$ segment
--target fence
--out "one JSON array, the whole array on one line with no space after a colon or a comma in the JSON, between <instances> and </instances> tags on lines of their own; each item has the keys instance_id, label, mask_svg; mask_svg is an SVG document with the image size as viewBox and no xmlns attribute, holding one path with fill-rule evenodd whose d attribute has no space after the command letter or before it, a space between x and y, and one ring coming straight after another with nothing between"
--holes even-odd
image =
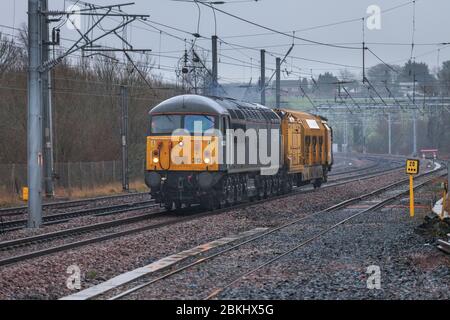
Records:
<instances>
[{"instance_id":1,"label":"fence","mask_svg":"<svg viewBox=\"0 0 450 320\"><path fill-rule=\"evenodd\" d=\"M81 162L59 163L55 163L55 188L66 189L77 189L84 190L95 189L107 185L116 183L121 185L122 170L121 161L103 161L99 162ZM26 164L0 164L0 194L15 196L20 193L21 188L27 184L27 168ZM130 169L130 179L135 180L143 180L144 163L132 166Z\"/></svg>"}]
</instances>

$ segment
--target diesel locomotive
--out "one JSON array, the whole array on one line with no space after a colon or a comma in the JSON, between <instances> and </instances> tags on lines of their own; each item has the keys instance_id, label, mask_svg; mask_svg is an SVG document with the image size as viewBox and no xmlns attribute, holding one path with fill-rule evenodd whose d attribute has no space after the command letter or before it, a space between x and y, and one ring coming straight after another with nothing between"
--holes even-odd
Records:
<instances>
[{"instance_id":1,"label":"diesel locomotive","mask_svg":"<svg viewBox=\"0 0 450 320\"><path fill-rule=\"evenodd\" d=\"M238 202L264 198L290 192L294 186L313 184L317 189L326 180L333 163L332 145L333 133L325 118L319 116L297 111L284 109L271 109L258 104L244 102L229 98L211 97L196 95L182 95L167 99L149 111L149 126L147 135L145 181L154 199L168 209L176 209L198 203L208 209L232 205Z\"/></svg>"}]
</instances>

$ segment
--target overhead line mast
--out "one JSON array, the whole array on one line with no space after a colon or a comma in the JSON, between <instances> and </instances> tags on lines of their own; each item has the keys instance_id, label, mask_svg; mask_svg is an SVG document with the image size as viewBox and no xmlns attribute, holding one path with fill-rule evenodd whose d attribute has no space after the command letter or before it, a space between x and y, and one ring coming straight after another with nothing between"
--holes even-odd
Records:
<instances>
[{"instance_id":1,"label":"overhead line mast","mask_svg":"<svg viewBox=\"0 0 450 320\"><path fill-rule=\"evenodd\" d=\"M44 180L45 196L51 199L54 195L54 166L53 143L53 126L51 90L51 74L50 69L46 71L42 72L42 84L43 118L44 156ZM59 38L59 31L54 30L52 40L50 42L49 35L50 31L49 28L50 22L47 18L42 16L41 18L42 38L42 58L45 62L50 59L50 45L58 44L53 42ZM48 10L48 0L41 0L41 8L44 12Z\"/></svg>"},{"instance_id":2,"label":"overhead line mast","mask_svg":"<svg viewBox=\"0 0 450 320\"><path fill-rule=\"evenodd\" d=\"M133 47L125 41L116 32L137 19L146 19L148 15L129 15L121 11L117 13L112 13L112 9L130 5L129 3L125 4L105 6L100 7L90 4L88 8L77 11L49 11L47 0L28 0L28 77L27 92L28 99L27 146L27 184L29 189L28 212L28 228L39 228L42 224L42 212L43 182L45 183L47 196L53 193L53 186L52 181L53 171L51 137L51 108L49 88L49 71L74 52L88 48L93 48L94 43L110 34L114 34L126 44L126 48L121 49L125 54L127 50L134 51ZM62 16L68 18L73 15L100 16L85 33L78 31L81 37L64 53L54 59L50 59L48 52L48 22L60 20ZM118 16L123 18L119 25L92 39L90 37L93 30L106 16ZM43 150L43 135L46 139L45 157ZM44 162L45 160L45 181L43 177ZM100 13L95 11L101 9L107 12ZM55 19L48 19L52 16L58 17ZM43 121L45 121L45 130L43 130Z\"/></svg>"},{"instance_id":3,"label":"overhead line mast","mask_svg":"<svg viewBox=\"0 0 450 320\"><path fill-rule=\"evenodd\" d=\"M266 92L265 87L266 89L265 78L265 55L266 53L264 49L263 48L260 52L261 73L260 85L261 97L261 104L264 105L266 104Z\"/></svg>"},{"instance_id":4,"label":"overhead line mast","mask_svg":"<svg viewBox=\"0 0 450 320\"><path fill-rule=\"evenodd\" d=\"M43 165L42 142L42 90L41 86L42 80L42 75L39 70L41 66L42 57L41 56L42 37L40 7L40 0L28 0L28 61L29 65L28 70L28 100L27 149L27 162L28 176L27 176L29 192L28 209L28 228L37 228L41 226L42 222L42 171Z\"/></svg>"},{"instance_id":5,"label":"overhead line mast","mask_svg":"<svg viewBox=\"0 0 450 320\"><path fill-rule=\"evenodd\" d=\"M218 79L218 58L217 43L217 39L218 39L217 35L213 35L212 38L212 92L214 96L217 95Z\"/></svg>"}]
</instances>

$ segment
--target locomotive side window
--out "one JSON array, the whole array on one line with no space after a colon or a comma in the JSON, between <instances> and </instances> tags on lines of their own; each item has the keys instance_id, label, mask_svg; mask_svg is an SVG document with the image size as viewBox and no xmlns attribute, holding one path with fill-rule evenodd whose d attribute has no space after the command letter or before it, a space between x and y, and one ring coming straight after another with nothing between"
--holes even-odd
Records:
<instances>
[{"instance_id":1,"label":"locomotive side window","mask_svg":"<svg viewBox=\"0 0 450 320\"><path fill-rule=\"evenodd\" d=\"M156 134L170 134L175 130L180 129L182 126L182 116L180 115L157 115L151 117L151 133Z\"/></svg>"}]
</instances>

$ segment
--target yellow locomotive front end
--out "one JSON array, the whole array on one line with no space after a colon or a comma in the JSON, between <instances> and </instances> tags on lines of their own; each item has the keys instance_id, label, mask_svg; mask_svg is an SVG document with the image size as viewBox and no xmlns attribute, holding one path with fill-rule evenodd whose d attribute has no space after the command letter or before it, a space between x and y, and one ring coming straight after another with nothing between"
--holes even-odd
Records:
<instances>
[{"instance_id":1,"label":"yellow locomotive front end","mask_svg":"<svg viewBox=\"0 0 450 320\"><path fill-rule=\"evenodd\" d=\"M147 136L146 167L146 171L194 171L218 171L219 167L218 158L219 154L218 149L218 137L213 136L172 135L174 136Z\"/></svg>"},{"instance_id":2,"label":"yellow locomotive front end","mask_svg":"<svg viewBox=\"0 0 450 320\"><path fill-rule=\"evenodd\" d=\"M168 209L177 208L200 202L207 197L208 190L220 179L220 163L221 151L218 147L222 145L219 124L220 116L210 109L200 108L196 106L189 108L183 107L184 103L178 104L164 103L150 111L150 124L146 144L146 166L145 181L156 201L162 204Z\"/></svg>"}]
</instances>

